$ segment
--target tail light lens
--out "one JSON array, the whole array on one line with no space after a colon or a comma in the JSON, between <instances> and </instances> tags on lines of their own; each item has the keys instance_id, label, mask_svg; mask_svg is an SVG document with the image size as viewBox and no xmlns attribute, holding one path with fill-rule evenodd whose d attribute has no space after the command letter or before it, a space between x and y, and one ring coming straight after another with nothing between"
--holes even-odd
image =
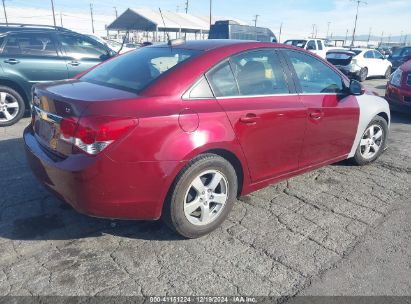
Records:
<instances>
[{"instance_id":1,"label":"tail light lens","mask_svg":"<svg viewBox=\"0 0 411 304\"><path fill-rule=\"evenodd\" d=\"M106 116L89 116L87 117L83 117L78 120L72 117L64 118L60 123L60 138L65 141L71 143L82 151L88 154L95 155L99 153L109 146L110 144L124 136L138 123L137 119L133 118L114 117Z\"/></svg>"}]
</instances>

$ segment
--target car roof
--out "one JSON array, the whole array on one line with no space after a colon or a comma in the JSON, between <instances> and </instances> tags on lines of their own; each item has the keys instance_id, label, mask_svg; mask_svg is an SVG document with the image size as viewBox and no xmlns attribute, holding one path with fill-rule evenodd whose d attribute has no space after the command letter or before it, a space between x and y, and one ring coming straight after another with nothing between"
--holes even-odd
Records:
<instances>
[{"instance_id":1,"label":"car roof","mask_svg":"<svg viewBox=\"0 0 411 304\"><path fill-rule=\"evenodd\" d=\"M264 47L271 46L289 48L289 46L285 46L282 44L267 42L262 42L246 40L222 39L210 39L206 40L189 40L171 47L181 49L189 49L193 50L206 51L214 49L221 48L234 45L241 45L253 47L257 47L259 46ZM150 48L166 47L170 47L170 45L166 43L163 44L148 46Z\"/></svg>"}]
</instances>

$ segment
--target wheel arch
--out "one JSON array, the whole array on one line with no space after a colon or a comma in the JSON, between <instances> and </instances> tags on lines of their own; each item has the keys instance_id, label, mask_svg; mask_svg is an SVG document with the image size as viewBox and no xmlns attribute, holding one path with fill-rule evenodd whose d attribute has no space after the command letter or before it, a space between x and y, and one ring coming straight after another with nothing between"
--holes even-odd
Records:
<instances>
[{"instance_id":1,"label":"wheel arch","mask_svg":"<svg viewBox=\"0 0 411 304\"><path fill-rule=\"evenodd\" d=\"M29 97L23 87L20 85L15 81L7 79L0 79L0 86L4 86L9 87L16 91L16 92L20 94L20 95L23 99L24 103L25 103L26 107L29 105Z\"/></svg>"}]
</instances>

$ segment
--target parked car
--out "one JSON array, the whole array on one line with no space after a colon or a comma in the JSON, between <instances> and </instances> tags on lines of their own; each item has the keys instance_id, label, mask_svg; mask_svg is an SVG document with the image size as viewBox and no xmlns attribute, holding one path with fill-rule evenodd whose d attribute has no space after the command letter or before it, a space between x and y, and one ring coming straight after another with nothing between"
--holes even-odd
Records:
<instances>
[{"instance_id":1,"label":"parked car","mask_svg":"<svg viewBox=\"0 0 411 304\"><path fill-rule=\"evenodd\" d=\"M390 103L390 107L394 110L411 112L411 60L405 63L398 68L391 76L389 81L387 84L385 96L389 103Z\"/></svg>"},{"instance_id":2,"label":"parked car","mask_svg":"<svg viewBox=\"0 0 411 304\"><path fill-rule=\"evenodd\" d=\"M242 25L235 21L231 20L222 20L214 22L216 24L211 25L208 39L228 39L249 40L253 40L263 42L277 42L277 39L275 35L270 29L262 27L251 26L247 25Z\"/></svg>"},{"instance_id":3,"label":"parked car","mask_svg":"<svg viewBox=\"0 0 411 304\"><path fill-rule=\"evenodd\" d=\"M111 49L113 52L121 54L130 51L135 50L138 46L132 43L123 43L125 44L112 40L106 40L98 36L94 35L86 35L89 37L97 41Z\"/></svg>"},{"instance_id":4,"label":"parked car","mask_svg":"<svg viewBox=\"0 0 411 304\"><path fill-rule=\"evenodd\" d=\"M111 49L88 37L63 28L58 27L9 24L9 26L0 26L0 94L3 105L0 112L0 126L8 126L17 122L30 107L32 85L36 83L71 78L83 71L109 58L115 54Z\"/></svg>"},{"instance_id":5,"label":"parked car","mask_svg":"<svg viewBox=\"0 0 411 304\"><path fill-rule=\"evenodd\" d=\"M308 50L316 54L322 58L326 58L327 48L325 45L325 40L319 39L293 39L289 40L285 40L284 44L289 45L293 45L293 46Z\"/></svg>"},{"instance_id":6,"label":"parked car","mask_svg":"<svg viewBox=\"0 0 411 304\"><path fill-rule=\"evenodd\" d=\"M222 40L204 40L145 47L119 56L96 67L76 79L36 85L33 94L33 122L23 131L28 160L32 170L43 185L80 212L99 217L154 220L161 217L177 232L189 238L199 237L217 228L227 216L239 195L244 195L273 183L322 166L349 158L358 165L368 164L378 158L385 148L390 120L389 105L384 99L368 92L355 80L350 81L332 65L304 50L279 44Z\"/></svg>"},{"instance_id":7,"label":"parked car","mask_svg":"<svg viewBox=\"0 0 411 304\"><path fill-rule=\"evenodd\" d=\"M388 59L392 64L393 70L395 70L404 63L410 60L411 60L411 46L407 47L404 47L396 48L388 58Z\"/></svg>"},{"instance_id":8,"label":"parked car","mask_svg":"<svg viewBox=\"0 0 411 304\"><path fill-rule=\"evenodd\" d=\"M369 77L381 76L388 79L391 74L391 68L392 64L378 51L370 49L359 49L354 48L350 49L336 49L327 52L326 60L334 65L350 78L354 78L360 81L365 81Z\"/></svg>"}]
</instances>

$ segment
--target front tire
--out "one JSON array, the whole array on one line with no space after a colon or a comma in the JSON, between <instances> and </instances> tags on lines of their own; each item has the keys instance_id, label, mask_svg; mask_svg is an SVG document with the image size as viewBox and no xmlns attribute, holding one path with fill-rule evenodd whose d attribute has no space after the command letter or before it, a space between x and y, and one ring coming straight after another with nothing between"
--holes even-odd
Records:
<instances>
[{"instance_id":1,"label":"front tire","mask_svg":"<svg viewBox=\"0 0 411 304\"><path fill-rule=\"evenodd\" d=\"M386 79L389 79L391 75L392 69L391 67L388 67L384 75L385 80Z\"/></svg>"},{"instance_id":2,"label":"front tire","mask_svg":"<svg viewBox=\"0 0 411 304\"><path fill-rule=\"evenodd\" d=\"M24 101L20 94L12 88L4 86L0 86L0 127L10 126L16 123L23 117L25 110L25 106Z\"/></svg>"},{"instance_id":3,"label":"front tire","mask_svg":"<svg viewBox=\"0 0 411 304\"><path fill-rule=\"evenodd\" d=\"M388 125L385 119L377 115L369 124L364 132L356 151L353 161L356 165L360 165L360 166L368 164L376 160L382 153L386 147L386 143L388 131Z\"/></svg>"},{"instance_id":4,"label":"front tire","mask_svg":"<svg viewBox=\"0 0 411 304\"><path fill-rule=\"evenodd\" d=\"M216 229L225 219L232 208L237 195L238 187L237 175L232 165L226 159L214 154L203 154L190 161L177 177L171 189L168 200L165 203L163 218L168 226L181 235L188 238L197 238L207 234Z\"/></svg>"}]
</instances>

